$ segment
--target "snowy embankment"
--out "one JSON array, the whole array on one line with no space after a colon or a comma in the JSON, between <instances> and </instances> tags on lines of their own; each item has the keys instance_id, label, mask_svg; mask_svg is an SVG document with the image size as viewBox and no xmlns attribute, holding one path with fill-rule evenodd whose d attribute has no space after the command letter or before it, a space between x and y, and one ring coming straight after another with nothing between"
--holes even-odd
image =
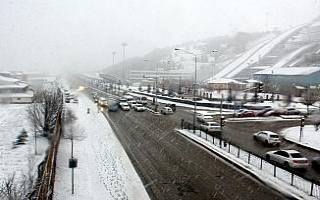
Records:
<instances>
[{"instance_id":1,"label":"snowy embankment","mask_svg":"<svg viewBox=\"0 0 320 200\"><path fill-rule=\"evenodd\" d=\"M285 40L294 33L305 25L301 25L295 27L288 30L271 40L267 40L257 45L246 52L241 56L233 62L223 68L219 73L214 76L215 79L224 78L222 77L231 78L237 74L242 70L248 67L248 63L255 63L261 58L269 53L275 46L279 44Z\"/></svg>"},{"instance_id":2,"label":"snowy embankment","mask_svg":"<svg viewBox=\"0 0 320 200\"><path fill-rule=\"evenodd\" d=\"M0 145L0 180L4 180L10 177L14 176L16 180L24 179L24 178L32 176L34 180L36 178L37 172L37 167L40 162L44 159L45 152L49 144L46 138L37 136L37 145L35 150L35 138L34 132L30 126L27 119L27 114L26 110L29 104L0 104L0 138L1 136ZM20 144L15 144L19 135L20 135L23 130L27 131L27 136L24 142Z\"/></svg>"},{"instance_id":3,"label":"snowy embankment","mask_svg":"<svg viewBox=\"0 0 320 200\"><path fill-rule=\"evenodd\" d=\"M74 141L74 157L78 159L78 166L74 169L75 177L74 194L71 194L71 170L68 166L68 160L71 156L71 149L70 140L62 138L58 153L57 169L54 193L54 199L58 200L79 199L93 199L97 200L114 199L137 199L141 200L149 198L140 179L137 174L124 150L104 116L90 100L85 95L79 95L79 104L67 104L67 108L71 108L78 118L75 125L74 134L78 139ZM90 113L86 113L89 107ZM64 134L68 134L66 131Z\"/></svg>"}]
</instances>

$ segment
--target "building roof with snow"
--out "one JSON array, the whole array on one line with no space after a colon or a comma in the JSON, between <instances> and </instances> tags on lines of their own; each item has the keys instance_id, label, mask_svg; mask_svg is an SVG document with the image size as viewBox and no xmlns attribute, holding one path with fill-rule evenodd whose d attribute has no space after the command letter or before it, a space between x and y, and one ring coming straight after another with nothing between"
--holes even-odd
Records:
<instances>
[{"instance_id":1,"label":"building roof with snow","mask_svg":"<svg viewBox=\"0 0 320 200\"><path fill-rule=\"evenodd\" d=\"M243 84L243 83L233 79L223 78L219 78L221 79L217 79L207 80L208 85L209 84L228 84L226 83L231 84L229 83L238 84Z\"/></svg>"}]
</instances>

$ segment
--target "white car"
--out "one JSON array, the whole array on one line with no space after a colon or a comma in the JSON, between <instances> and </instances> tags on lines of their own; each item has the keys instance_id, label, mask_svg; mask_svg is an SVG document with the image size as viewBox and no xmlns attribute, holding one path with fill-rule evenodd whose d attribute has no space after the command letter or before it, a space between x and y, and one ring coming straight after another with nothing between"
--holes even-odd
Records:
<instances>
[{"instance_id":1,"label":"white car","mask_svg":"<svg viewBox=\"0 0 320 200\"><path fill-rule=\"evenodd\" d=\"M173 110L169 107L162 107L160 112L162 113L160 114L165 114L165 115L169 114L173 114Z\"/></svg>"},{"instance_id":2,"label":"white car","mask_svg":"<svg viewBox=\"0 0 320 200\"><path fill-rule=\"evenodd\" d=\"M309 162L308 159L301 155L300 152L299 152L295 150L277 150L273 151L270 151L266 153L266 159L269 161L273 161L280 164L284 165L285 167L298 168L306 168L309 166Z\"/></svg>"},{"instance_id":3,"label":"white car","mask_svg":"<svg viewBox=\"0 0 320 200\"><path fill-rule=\"evenodd\" d=\"M125 111L129 111L130 109L130 108L129 104L125 102L126 103L120 103L119 105L121 109Z\"/></svg>"},{"instance_id":4,"label":"white car","mask_svg":"<svg viewBox=\"0 0 320 200\"><path fill-rule=\"evenodd\" d=\"M278 134L270 131L260 131L258 132L253 134L253 139L257 141L259 141L266 145L270 145L269 144L276 146L279 146L281 142L280 138Z\"/></svg>"},{"instance_id":5,"label":"white car","mask_svg":"<svg viewBox=\"0 0 320 200\"><path fill-rule=\"evenodd\" d=\"M102 97L99 97L98 104L102 107L108 107L108 103L106 98Z\"/></svg>"},{"instance_id":6,"label":"white car","mask_svg":"<svg viewBox=\"0 0 320 200\"><path fill-rule=\"evenodd\" d=\"M221 128L219 124L216 122L204 122L204 123L200 125L200 130L204 130L203 131L212 133L217 132L221 132Z\"/></svg>"},{"instance_id":7,"label":"white car","mask_svg":"<svg viewBox=\"0 0 320 200\"><path fill-rule=\"evenodd\" d=\"M133 108L135 104L139 104L134 100L129 100L131 101L127 101L131 109L132 108Z\"/></svg>"},{"instance_id":8,"label":"white car","mask_svg":"<svg viewBox=\"0 0 320 200\"><path fill-rule=\"evenodd\" d=\"M134 106L133 104L133 109L136 111L141 112L146 110L146 107L141 104L135 104Z\"/></svg>"},{"instance_id":9,"label":"white car","mask_svg":"<svg viewBox=\"0 0 320 200\"><path fill-rule=\"evenodd\" d=\"M197 116L197 120L200 122L209 122L210 120L210 122L214 121L214 120L211 114L198 114Z\"/></svg>"}]
</instances>

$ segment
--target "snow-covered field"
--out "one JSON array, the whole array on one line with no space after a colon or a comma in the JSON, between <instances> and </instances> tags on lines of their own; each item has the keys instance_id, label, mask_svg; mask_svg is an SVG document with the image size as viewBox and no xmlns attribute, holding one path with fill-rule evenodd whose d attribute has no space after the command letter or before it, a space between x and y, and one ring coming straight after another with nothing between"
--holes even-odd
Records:
<instances>
[{"instance_id":1,"label":"snow-covered field","mask_svg":"<svg viewBox=\"0 0 320 200\"><path fill-rule=\"evenodd\" d=\"M27 120L26 107L27 109L28 104L0 104L0 138L1 136L0 145L0 180L4 180L13 175L18 179L22 178L22 176L29 176L29 174L34 175L37 171L37 166L43 159L46 149L48 145L47 139L42 137L37 137L37 155L35 155L35 139L33 130L30 127ZM27 131L28 136L26 139L25 144L17 145L13 145L17 140L17 136L20 135L23 130Z\"/></svg>"}]
</instances>

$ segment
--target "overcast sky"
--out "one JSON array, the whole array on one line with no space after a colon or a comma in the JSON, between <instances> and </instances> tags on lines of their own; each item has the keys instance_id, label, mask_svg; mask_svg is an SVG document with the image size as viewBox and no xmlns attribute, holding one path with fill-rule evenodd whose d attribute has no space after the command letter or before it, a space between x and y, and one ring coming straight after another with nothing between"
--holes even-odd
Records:
<instances>
[{"instance_id":1,"label":"overcast sky","mask_svg":"<svg viewBox=\"0 0 320 200\"><path fill-rule=\"evenodd\" d=\"M116 52L115 63L122 62L122 48L121 43L126 42L126 58L137 56L142 56L155 48L167 47L188 41L198 40L221 35L231 35L239 31L253 32L270 30L275 28L282 29L309 21L317 16L320 12L320 1L316 0L0 0L0 70L43 69L50 69L56 71L63 69L87 71L99 69L112 64L112 51Z\"/></svg>"}]
</instances>

